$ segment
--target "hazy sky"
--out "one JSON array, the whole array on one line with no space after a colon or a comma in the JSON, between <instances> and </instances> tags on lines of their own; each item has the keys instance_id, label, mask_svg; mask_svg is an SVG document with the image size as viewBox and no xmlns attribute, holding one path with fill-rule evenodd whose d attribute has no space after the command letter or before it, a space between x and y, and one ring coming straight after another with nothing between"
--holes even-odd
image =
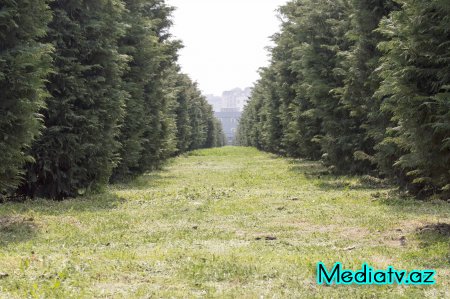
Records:
<instances>
[{"instance_id":1,"label":"hazy sky","mask_svg":"<svg viewBox=\"0 0 450 299\"><path fill-rule=\"evenodd\" d=\"M185 47L180 53L180 63L182 67L182 71L189 74L193 80L197 81L201 90L206 94L213 94L220 95L223 91L238 87L250 87L258 78L257 70L268 63L268 54L264 47L271 45L269 37L279 30L279 22L274 11L288 0L167 0L168 4L177 7L173 17L174 25L172 32L175 37L182 40Z\"/></svg>"}]
</instances>

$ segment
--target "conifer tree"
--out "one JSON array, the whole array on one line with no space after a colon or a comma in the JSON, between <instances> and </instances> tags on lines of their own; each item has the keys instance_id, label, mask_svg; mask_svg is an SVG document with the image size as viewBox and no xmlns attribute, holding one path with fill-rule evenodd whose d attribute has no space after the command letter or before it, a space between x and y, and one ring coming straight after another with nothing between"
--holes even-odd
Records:
<instances>
[{"instance_id":1,"label":"conifer tree","mask_svg":"<svg viewBox=\"0 0 450 299\"><path fill-rule=\"evenodd\" d=\"M42 126L41 117L38 113L43 106L46 93L44 86L44 81L50 70L50 58L51 46L38 40L46 34L47 25L51 18L51 14L46 0L7 0L1 2L0 7L0 162L0 196L13 192L20 182L24 163L33 160L27 153L29 147L39 132Z\"/></svg>"},{"instance_id":2,"label":"conifer tree","mask_svg":"<svg viewBox=\"0 0 450 299\"><path fill-rule=\"evenodd\" d=\"M251 96L249 101L245 107L240 119L238 128L237 137L237 141L239 145L248 146L252 146L262 150L264 149L264 145L262 143L262 129L263 119L261 113L264 97L263 89L261 87L262 83L262 79L259 79L252 90Z\"/></svg>"},{"instance_id":3,"label":"conifer tree","mask_svg":"<svg viewBox=\"0 0 450 299\"><path fill-rule=\"evenodd\" d=\"M439 193L446 198L450 193L450 171L449 80L450 66L448 58L449 48L449 18L450 6L446 1L390 0L315 1L307 0L295 0L280 8L282 23L281 33L274 35L275 46L272 50L272 60L270 66L262 72L240 122L238 138L240 144L255 146L261 149L297 157L320 158L333 170L344 173L371 173L394 178L398 184L421 196Z\"/></svg>"},{"instance_id":4,"label":"conifer tree","mask_svg":"<svg viewBox=\"0 0 450 299\"><path fill-rule=\"evenodd\" d=\"M311 99L307 97L302 72L302 54L301 47L305 40L298 38L300 30L299 26L302 15L301 2L291 2L280 8L280 13L284 16L283 20L281 33L274 36L274 41L276 44L272 51L273 68L275 68L277 73L277 88L282 106L280 110L283 128L282 146L287 155L295 157L301 157L313 159L318 159L320 156L320 144L313 139L320 134L321 124L320 118Z\"/></svg>"},{"instance_id":5,"label":"conifer tree","mask_svg":"<svg viewBox=\"0 0 450 299\"><path fill-rule=\"evenodd\" d=\"M350 116L357 126L352 137L354 154L359 172L365 173L370 172L374 173L377 162L382 155L386 155L382 160L397 152L399 148L379 144L384 138L388 127L396 125L390 122L391 115L380 109L384 97L376 97L375 93L379 87L381 79L377 70L380 64L381 53L376 47L384 38L377 30L381 19L397 7L391 0L353 0L351 11L351 27L346 36L352 45L349 51L345 52L342 64L345 73L344 86L340 89L341 97L341 102L350 112ZM393 169L391 160L389 163L382 163L378 165L384 174L392 176ZM385 150L393 151L389 155Z\"/></svg>"},{"instance_id":6,"label":"conifer tree","mask_svg":"<svg viewBox=\"0 0 450 299\"><path fill-rule=\"evenodd\" d=\"M179 45L178 41L169 41L168 30L171 24L169 18L172 8L165 5L164 1L158 0L147 1L141 0L125 0L126 12L123 18L127 28L125 35L120 39L119 44L121 52L129 57L128 67L123 77L125 90L131 95L127 100L125 111L126 115L119 139L122 144L119 164L114 173L114 180L129 176L137 175L157 167L175 151L175 127L174 118L170 111L174 100L170 96L170 83L168 82Z\"/></svg>"},{"instance_id":7,"label":"conifer tree","mask_svg":"<svg viewBox=\"0 0 450 299\"><path fill-rule=\"evenodd\" d=\"M176 126L177 154L183 153L189 150L203 148L207 148L223 146L225 142L225 138L220 121L214 115L212 107L201 94L196 84L185 74L179 73L176 76L174 88L175 88L176 98L175 112Z\"/></svg>"},{"instance_id":8,"label":"conifer tree","mask_svg":"<svg viewBox=\"0 0 450 299\"><path fill-rule=\"evenodd\" d=\"M380 44L380 48L385 54L380 68L383 81L379 91L380 96L387 97L382 107L393 114L393 120L398 123L395 138L387 137L383 142L393 141L404 152L394 164L407 173L409 180L407 187L412 191L421 195L427 195L443 192L447 197L450 193L450 60L449 56L450 50L450 5L449 1L432 0L428 1L408 0L400 0L401 9L392 13L389 18L383 20L380 31L390 39Z\"/></svg>"},{"instance_id":9,"label":"conifer tree","mask_svg":"<svg viewBox=\"0 0 450 299\"><path fill-rule=\"evenodd\" d=\"M338 54L350 46L344 37L349 25L348 21L349 9L345 1L313 1L303 0L289 3L280 10L283 17L282 33L274 36L276 46L272 51L272 63L268 69L262 72L256 91L262 105L258 113L262 125L259 129L259 139L262 149L282 154L312 158L322 157L327 164L339 171L347 171L353 162L352 137L355 125L349 116L349 111L340 103L337 91L344 83Z\"/></svg>"},{"instance_id":10,"label":"conifer tree","mask_svg":"<svg viewBox=\"0 0 450 299\"><path fill-rule=\"evenodd\" d=\"M305 0L304 9L305 13L301 15L298 21L299 30L304 39L300 58L300 67L298 71L302 76L302 82L300 86L300 92L314 105L316 117L320 119L321 124L319 134L313 138L320 144L322 155L322 160L336 172L354 171L353 145L356 126L354 122L349 116L350 111L341 104L337 91L343 84L343 75L340 63L340 53L347 50L349 45L344 36L348 29L349 7L345 1L325 1L317 3Z\"/></svg>"},{"instance_id":11,"label":"conifer tree","mask_svg":"<svg viewBox=\"0 0 450 299\"><path fill-rule=\"evenodd\" d=\"M117 139L119 131L118 127L122 121L124 100L127 94L123 92L121 78L124 59L118 52L117 42L125 30L120 22L124 8L119 0L56 0L51 3L54 17L45 40L53 44L55 48L53 56L55 69L49 80L47 87L51 95L48 101L47 109L43 111L46 127L42 135L33 146L32 154L37 163L28 165L27 182L21 190L33 196L44 196L58 199L83 194L87 191L99 189L107 183L118 158L117 153L120 145Z\"/></svg>"},{"instance_id":12,"label":"conifer tree","mask_svg":"<svg viewBox=\"0 0 450 299\"><path fill-rule=\"evenodd\" d=\"M214 143L213 147L223 147L225 144L226 146L226 137L221 123L219 119L215 117L213 117L214 125Z\"/></svg>"},{"instance_id":13,"label":"conifer tree","mask_svg":"<svg viewBox=\"0 0 450 299\"><path fill-rule=\"evenodd\" d=\"M203 105L203 101L206 101L202 97L200 91L195 87L192 91L192 95L190 101L189 109L190 119L190 125L192 129L192 133L191 142L189 150L194 150L198 149L203 148L206 142L207 134L207 127L206 116L204 113Z\"/></svg>"},{"instance_id":14,"label":"conifer tree","mask_svg":"<svg viewBox=\"0 0 450 299\"><path fill-rule=\"evenodd\" d=\"M141 157L139 161L139 174L156 168L160 166L162 162L172 155L176 150L175 130L176 126L171 110L175 100L171 95L169 80L176 60L177 51L180 47L180 42L170 40L169 29L171 25L170 15L174 8L166 5L164 0L140 1L133 1L140 11L140 15L143 20L143 38L147 39L142 50L146 56L145 64L152 68L150 72L142 72L140 77L144 82L144 110L146 114L147 121L143 136L143 149Z\"/></svg>"},{"instance_id":15,"label":"conifer tree","mask_svg":"<svg viewBox=\"0 0 450 299\"><path fill-rule=\"evenodd\" d=\"M177 103L175 110L176 117L177 133L177 153L183 153L187 151L190 147L192 140L192 135L191 118L189 113L192 90L194 87L191 81L187 75L182 74L178 74L176 84L177 93L176 97Z\"/></svg>"}]
</instances>

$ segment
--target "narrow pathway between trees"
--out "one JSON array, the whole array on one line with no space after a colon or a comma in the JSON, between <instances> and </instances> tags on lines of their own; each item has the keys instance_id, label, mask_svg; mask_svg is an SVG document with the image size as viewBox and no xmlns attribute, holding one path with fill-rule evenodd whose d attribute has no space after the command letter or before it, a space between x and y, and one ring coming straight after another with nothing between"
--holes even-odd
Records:
<instances>
[{"instance_id":1,"label":"narrow pathway between trees","mask_svg":"<svg viewBox=\"0 0 450 299\"><path fill-rule=\"evenodd\" d=\"M143 176L129 184L112 187L103 194L60 202L40 200L23 204L11 203L0 205L0 297L89 298L93 297L106 298L188 297L283 298L326 297L343 298L404 296L408 298L426 297L437 298L450 297L450 230L446 224L450 223L450 204L443 202L420 202L398 196L392 189L373 178L332 177L318 163L284 159L249 148L225 148L197 151L175 159L162 171ZM325 287L316 285L315 268L319 260L330 266L341 261L345 268L360 269L364 261L377 269L384 269L391 265L398 269L436 269L437 285L424 287L352 286Z\"/></svg>"}]
</instances>

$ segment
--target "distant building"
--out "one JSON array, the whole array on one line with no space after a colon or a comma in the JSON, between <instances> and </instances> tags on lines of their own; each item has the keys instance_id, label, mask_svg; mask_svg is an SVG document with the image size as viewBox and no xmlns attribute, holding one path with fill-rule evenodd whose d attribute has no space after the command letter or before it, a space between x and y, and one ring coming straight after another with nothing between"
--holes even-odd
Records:
<instances>
[{"instance_id":1,"label":"distant building","mask_svg":"<svg viewBox=\"0 0 450 299\"><path fill-rule=\"evenodd\" d=\"M222 96L208 95L206 97L209 103L212 105L215 112L219 112L226 108L236 108L242 112L244 107L248 100L250 96L251 92L251 88L247 88L243 89L239 88L235 88L235 89L223 92Z\"/></svg>"},{"instance_id":2,"label":"distant building","mask_svg":"<svg viewBox=\"0 0 450 299\"><path fill-rule=\"evenodd\" d=\"M222 97L218 96L211 95L207 95L207 101L212 105L213 109L213 111L219 111L222 109L223 105L222 103L223 101Z\"/></svg>"},{"instance_id":3,"label":"distant building","mask_svg":"<svg viewBox=\"0 0 450 299\"><path fill-rule=\"evenodd\" d=\"M236 134L236 132L242 112L239 111L238 108L224 108L219 112L215 112L215 116L221 121L224 132L226 136L227 142L228 145L232 145L234 141Z\"/></svg>"},{"instance_id":4,"label":"distant building","mask_svg":"<svg viewBox=\"0 0 450 299\"><path fill-rule=\"evenodd\" d=\"M242 111L250 96L251 92L251 88L239 89L241 88L235 88L235 89L228 91L223 92L222 96L206 95L208 102L212 105L215 112L216 117L221 121L225 135L226 135L228 144L231 145L235 139L237 128Z\"/></svg>"},{"instance_id":5,"label":"distant building","mask_svg":"<svg viewBox=\"0 0 450 299\"><path fill-rule=\"evenodd\" d=\"M222 108L236 108L240 111L242 111L250 96L251 91L250 87L243 90L239 88L237 88L230 91L225 91L222 96L223 101L222 106L223 104Z\"/></svg>"}]
</instances>

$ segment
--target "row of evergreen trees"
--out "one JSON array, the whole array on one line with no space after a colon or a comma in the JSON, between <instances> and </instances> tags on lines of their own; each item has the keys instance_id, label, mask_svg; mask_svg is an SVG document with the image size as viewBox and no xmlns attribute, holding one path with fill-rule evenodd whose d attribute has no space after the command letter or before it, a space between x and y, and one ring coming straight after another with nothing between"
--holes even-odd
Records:
<instances>
[{"instance_id":1,"label":"row of evergreen trees","mask_svg":"<svg viewBox=\"0 0 450 299\"><path fill-rule=\"evenodd\" d=\"M250 101L246 107L239 127L238 142L283 155L313 159L320 159L336 173L369 174L392 178L401 186L420 196L439 194L447 198L450 193L450 1L424 0L295 0L280 8L282 24L281 32L275 35L270 66L261 70L261 77L254 88Z\"/></svg>"},{"instance_id":2,"label":"row of evergreen trees","mask_svg":"<svg viewBox=\"0 0 450 299\"><path fill-rule=\"evenodd\" d=\"M193 82L180 71L176 63L180 43L170 38L169 30L172 9L161 0L4 0L0 5L0 197L16 192L32 196L43 196L57 199L79 195L91 190L98 190L111 180L117 181L154 169L170 156L198 148L222 146L224 139L220 123L215 119L212 109Z\"/></svg>"}]
</instances>

